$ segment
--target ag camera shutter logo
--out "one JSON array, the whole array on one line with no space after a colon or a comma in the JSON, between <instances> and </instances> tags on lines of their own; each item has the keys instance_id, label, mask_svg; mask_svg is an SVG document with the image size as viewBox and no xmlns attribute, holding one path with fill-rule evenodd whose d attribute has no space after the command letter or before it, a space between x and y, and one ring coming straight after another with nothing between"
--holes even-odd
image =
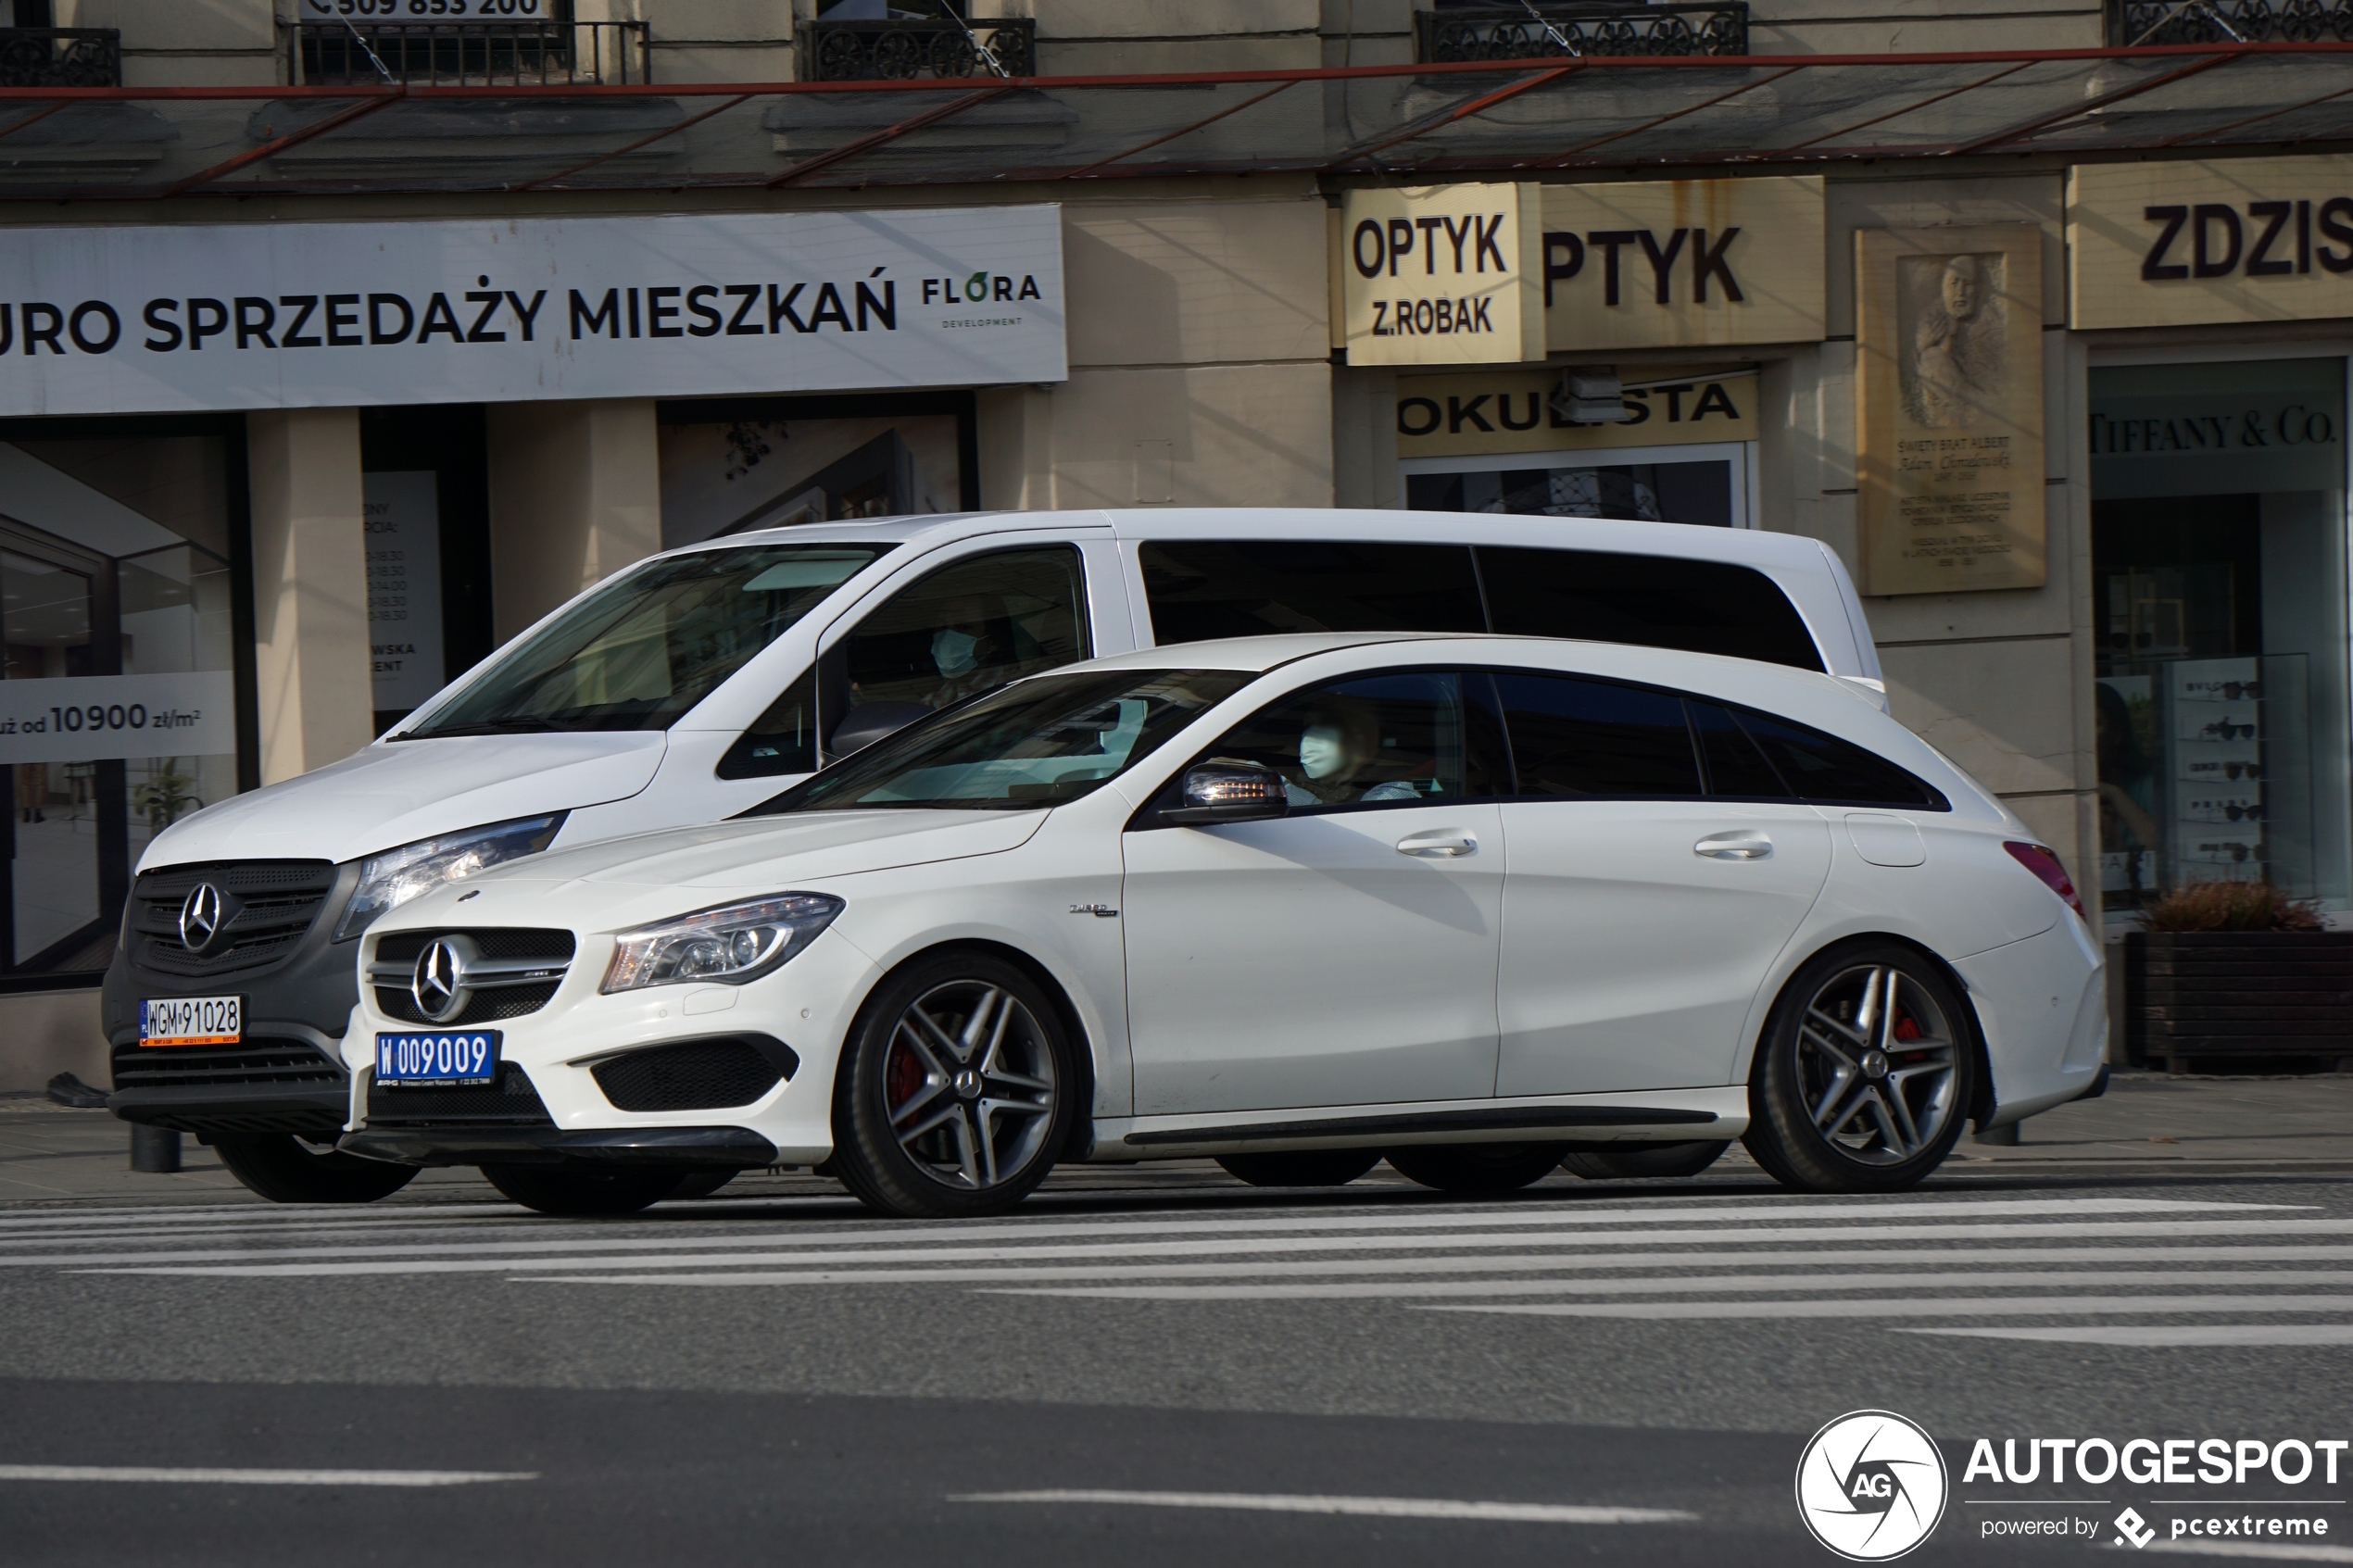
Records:
<instances>
[{"instance_id":1,"label":"ag camera shutter logo","mask_svg":"<svg viewBox=\"0 0 2353 1568\"><path fill-rule=\"evenodd\" d=\"M1883 1411L1860 1411L1835 1419L1814 1435L1802 1454L1796 1475L1796 1498L1801 1517L1811 1534L1828 1549L1848 1561L1872 1562L1893 1560L1910 1551L1932 1533L1948 1505L1949 1481L1944 1459L1927 1432L1906 1417Z\"/></svg>"}]
</instances>

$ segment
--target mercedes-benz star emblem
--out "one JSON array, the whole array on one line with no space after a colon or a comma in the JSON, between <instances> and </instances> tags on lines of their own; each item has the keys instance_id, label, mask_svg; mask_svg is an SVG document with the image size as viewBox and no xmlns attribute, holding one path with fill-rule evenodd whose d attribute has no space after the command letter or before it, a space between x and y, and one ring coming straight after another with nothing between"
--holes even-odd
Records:
<instances>
[{"instance_id":1,"label":"mercedes-benz star emblem","mask_svg":"<svg viewBox=\"0 0 2353 1568\"><path fill-rule=\"evenodd\" d=\"M211 943L223 923L223 897L220 890L209 883L200 884L185 897L179 914L178 930L184 947L192 952L201 952Z\"/></svg>"},{"instance_id":2,"label":"mercedes-benz star emblem","mask_svg":"<svg viewBox=\"0 0 2353 1568\"><path fill-rule=\"evenodd\" d=\"M449 941L434 940L418 956L410 988L413 1000L425 1018L435 1022L449 1022L463 1011L469 998L463 956Z\"/></svg>"}]
</instances>

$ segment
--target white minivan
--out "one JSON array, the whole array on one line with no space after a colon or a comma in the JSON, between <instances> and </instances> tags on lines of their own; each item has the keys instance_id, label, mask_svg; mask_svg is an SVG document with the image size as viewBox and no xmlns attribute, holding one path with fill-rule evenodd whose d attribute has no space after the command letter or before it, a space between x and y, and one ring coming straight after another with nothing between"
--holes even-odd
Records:
<instances>
[{"instance_id":1,"label":"white minivan","mask_svg":"<svg viewBox=\"0 0 2353 1568\"><path fill-rule=\"evenodd\" d=\"M1878 663L1851 580L1826 546L1797 535L1607 520L1401 511L1160 509L965 514L816 524L730 535L644 560L551 613L351 759L195 812L156 838L143 857L103 997L119 1116L199 1134L258 1194L285 1201L363 1201L395 1190L412 1170L333 1151L350 1107L340 1044L357 998L356 942L372 921L417 895L515 858L645 831L723 820L914 719L1040 670L1138 648L1273 633L1408 631L1553 635L1722 654L1828 672L1884 708Z\"/></svg>"}]
</instances>

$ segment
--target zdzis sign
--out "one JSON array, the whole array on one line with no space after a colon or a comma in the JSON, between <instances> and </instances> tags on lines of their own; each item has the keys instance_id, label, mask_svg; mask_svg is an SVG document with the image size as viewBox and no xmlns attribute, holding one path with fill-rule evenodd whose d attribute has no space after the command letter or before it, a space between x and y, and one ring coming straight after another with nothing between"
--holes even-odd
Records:
<instances>
[{"instance_id":1,"label":"zdzis sign","mask_svg":"<svg viewBox=\"0 0 2353 1568\"><path fill-rule=\"evenodd\" d=\"M2083 330L2353 317L2353 162L2334 156L2083 166L2070 170L2068 216L2071 327Z\"/></svg>"}]
</instances>

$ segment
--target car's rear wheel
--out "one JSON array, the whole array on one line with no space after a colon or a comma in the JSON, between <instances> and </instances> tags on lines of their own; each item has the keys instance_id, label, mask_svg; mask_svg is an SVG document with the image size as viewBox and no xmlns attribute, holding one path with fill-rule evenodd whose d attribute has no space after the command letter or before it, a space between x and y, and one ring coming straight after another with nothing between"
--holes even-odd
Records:
<instances>
[{"instance_id":1,"label":"car's rear wheel","mask_svg":"<svg viewBox=\"0 0 2353 1568\"><path fill-rule=\"evenodd\" d=\"M1395 1170L1416 1183L1437 1190L1474 1195L1516 1191L1540 1180L1558 1166L1565 1152L1557 1144L1497 1143L1445 1146L1414 1146L1391 1150L1385 1156Z\"/></svg>"},{"instance_id":2,"label":"car's rear wheel","mask_svg":"<svg viewBox=\"0 0 2353 1568\"><path fill-rule=\"evenodd\" d=\"M291 1134L213 1135L208 1141L225 1168L251 1191L275 1203L370 1203L401 1189L414 1178L418 1168L365 1159L310 1144Z\"/></svg>"},{"instance_id":3,"label":"car's rear wheel","mask_svg":"<svg viewBox=\"0 0 2353 1568\"><path fill-rule=\"evenodd\" d=\"M1726 1140L1629 1146L1624 1149L1603 1152L1572 1152L1562 1158L1561 1168L1589 1180L1658 1179L1686 1178L1697 1175L1713 1165L1730 1146Z\"/></svg>"},{"instance_id":4,"label":"car's rear wheel","mask_svg":"<svg viewBox=\"0 0 2353 1568\"><path fill-rule=\"evenodd\" d=\"M834 1173L862 1203L882 1212L907 1217L959 1217L1000 1212L1019 1203L1051 1171L1075 1115L1073 1055L1055 1008L1040 988L1013 965L987 954L949 954L914 964L878 987L855 1022L836 1088Z\"/></svg>"},{"instance_id":5,"label":"car's rear wheel","mask_svg":"<svg viewBox=\"0 0 2353 1568\"><path fill-rule=\"evenodd\" d=\"M1785 1185L1818 1192L1887 1192L1915 1185L1941 1164L1959 1138L1975 1089L1976 1054L1964 1003L1939 969L1913 949L1892 943L1868 943L1832 950L1810 961L1792 978L1768 1020L1752 1077L1752 1123L1743 1141L1761 1167Z\"/></svg>"},{"instance_id":6,"label":"car's rear wheel","mask_svg":"<svg viewBox=\"0 0 2353 1568\"><path fill-rule=\"evenodd\" d=\"M685 1168L666 1165L622 1166L608 1170L570 1165L486 1164L479 1169L499 1193L520 1205L543 1213L574 1217L621 1214L638 1211L672 1195L688 1173Z\"/></svg>"},{"instance_id":7,"label":"car's rear wheel","mask_svg":"<svg viewBox=\"0 0 2353 1568\"><path fill-rule=\"evenodd\" d=\"M1339 1186L1349 1184L1369 1172L1383 1157L1376 1150L1301 1150L1226 1155L1217 1157L1216 1163L1236 1178L1252 1185L1266 1187Z\"/></svg>"}]
</instances>

